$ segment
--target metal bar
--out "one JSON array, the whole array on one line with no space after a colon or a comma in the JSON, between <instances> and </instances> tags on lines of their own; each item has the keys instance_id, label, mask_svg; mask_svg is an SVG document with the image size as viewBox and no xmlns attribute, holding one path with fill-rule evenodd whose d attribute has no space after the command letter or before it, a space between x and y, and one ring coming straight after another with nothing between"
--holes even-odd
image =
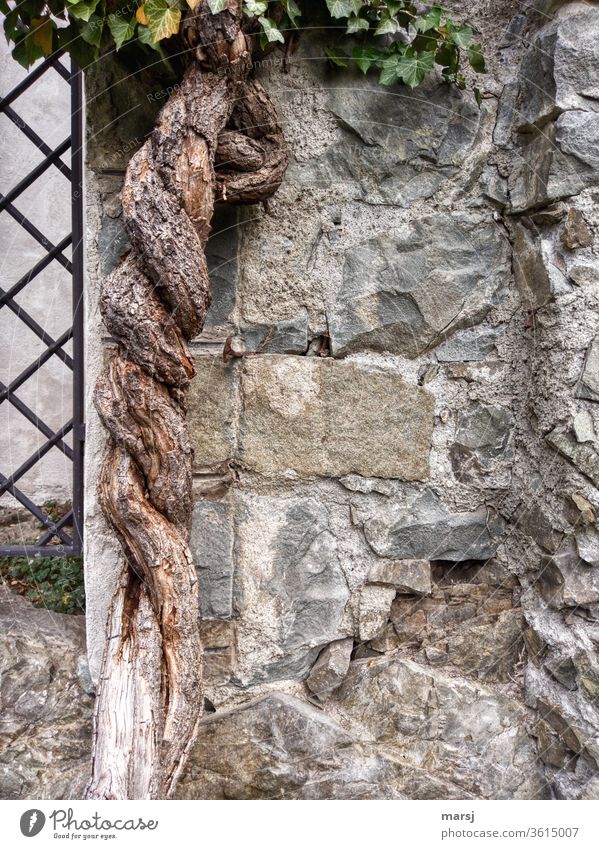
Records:
<instances>
[{"instance_id":1,"label":"metal bar","mask_svg":"<svg viewBox=\"0 0 599 849\"><path fill-rule=\"evenodd\" d=\"M15 395L11 393L8 399L11 404L46 437L51 439L55 432L41 419L20 399ZM63 442L59 442L56 447L58 447L68 459L72 460L73 456L72 449ZM6 390L6 386L0 380L0 391Z\"/></svg>"},{"instance_id":2,"label":"metal bar","mask_svg":"<svg viewBox=\"0 0 599 849\"><path fill-rule=\"evenodd\" d=\"M38 178L56 162L60 157L70 146L71 141L68 137L56 148L8 193L0 202L0 213L4 210L7 204L12 202L17 198Z\"/></svg>"},{"instance_id":3,"label":"metal bar","mask_svg":"<svg viewBox=\"0 0 599 849\"><path fill-rule=\"evenodd\" d=\"M73 239L72 258L73 358L74 362L73 379L73 522L73 548L78 554L83 550L84 498L84 452L85 430L84 389L84 224L83 201L83 149L84 143L83 120L83 74L74 61L71 61L71 113L72 229Z\"/></svg>"},{"instance_id":4,"label":"metal bar","mask_svg":"<svg viewBox=\"0 0 599 849\"><path fill-rule=\"evenodd\" d=\"M5 305L34 333L48 346L54 346L55 340L48 334L44 330L24 309L11 298L7 298L0 306ZM54 353L72 370L73 364L72 358L60 348ZM4 292L0 287L0 293Z\"/></svg>"},{"instance_id":5,"label":"metal bar","mask_svg":"<svg viewBox=\"0 0 599 849\"><path fill-rule=\"evenodd\" d=\"M10 93L0 100L0 112L2 112L16 99L20 96L47 71L51 68L56 70L56 64L62 53L60 52L47 58L24 79L18 85L14 87Z\"/></svg>"},{"instance_id":6,"label":"metal bar","mask_svg":"<svg viewBox=\"0 0 599 849\"><path fill-rule=\"evenodd\" d=\"M4 109L4 113L23 133L45 156L52 154L52 150L41 138L15 111L12 107L9 106ZM70 168L60 159L54 164L70 181L71 177Z\"/></svg>"},{"instance_id":7,"label":"metal bar","mask_svg":"<svg viewBox=\"0 0 599 849\"><path fill-rule=\"evenodd\" d=\"M50 517L45 514L16 486L13 485L9 487L9 492L41 522L52 531L66 544L70 545L72 541L61 529L57 528L56 524ZM4 483L6 479L0 472L0 483Z\"/></svg>"},{"instance_id":8,"label":"metal bar","mask_svg":"<svg viewBox=\"0 0 599 849\"><path fill-rule=\"evenodd\" d=\"M23 557L34 558L40 556L52 556L69 557L78 556L71 545L64 545L60 545L39 547L35 546L8 546L0 547L0 556L9 557Z\"/></svg>"},{"instance_id":9,"label":"metal bar","mask_svg":"<svg viewBox=\"0 0 599 849\"><path fill-rule=\"evenodd\" d=\"M0 392L0 404L6 400L30 377L52 356L55 354L57 348L61 347L71 339L72 335L72 327L61 336L61 337L32 363L16 378L12 381L10 385Z\"/></svg>"},{"instance_id":10,"label":"metal bar","mask_svg":"<svg viewBox=\"0 0 599 849\"><path fill-rule=\"evenodd\" d=\"M0 484L0 496L2 495L36 464L45 454L68 434L72 429L74 423L70 420L44 444L39 448L25 461L21 465L21 466Z\"/></svg>"},{"instance_id":11,"label":"metal bar","mask_svg":"<svg viewBox=\"0 0 599 849\"><path fill-rule=\"evenodd\" d=\"M49 252L56 247L55 246L33 224L18 210L12 204L7 203L4 208L37 242ZM62 254L58 253L53 257L71 273L71 262L65 258ZM4 198L0 193L0 200Z\"/></svg>"},{"instance_id":12,"label":"metal bar","mask_svg":"<svg viewBox=\"0 0 599 849\"><path fill-rule=\"evenodd\" d=\"M67 247L71 244L71 233L51 250L37 263L15 284L5 293L0 296L0 308L4 305L30 283L44 268L48 266L53 259Z\"/></svg>"},{"instance_id":13,"label":"metal bar","mask_svg":"<svg viewBox=\"0 0 599 849\"><path fill-rule=\"evenodd\" d=\"M73 515L73 509L71 509L58 521L57 526L59 528L63 528L66 524L72 523ZM55 534L50 531L48 531L36 541L36 546L43 546L47 544L52 538Z\"/></svg>"},{"instance_id":14,"label":"metal bar","mask_svg":"<svg viewBox=\"0 0 599 849\"><path fill-rule=\"evenodd\" d=\"M70 83L71 77L71 73L59 60L60 56L64 54L61 53L55 53L52 57L52 63L55 70L62 76L65 81Z\"/></svg>"}]
</instances>

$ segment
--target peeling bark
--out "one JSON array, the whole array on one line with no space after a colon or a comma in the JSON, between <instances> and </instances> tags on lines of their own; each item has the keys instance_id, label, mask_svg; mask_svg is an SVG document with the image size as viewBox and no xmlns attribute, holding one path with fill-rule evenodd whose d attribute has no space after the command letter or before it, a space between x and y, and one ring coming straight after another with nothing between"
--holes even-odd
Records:
<instances>
[{"instance_id":1,"label":"peeling bark","mask_svg":"<svg viewBox=\"0 0 599 849\"><path fill-rule=\"evenodd\" d=\"M192 451L185 420L187 390L194 371L186 343L201 331L211 297L205 252L215 202L248 203L263 201L280 186L287 163L286 147L274 107L260 83L248 80L251 59L237 2L230 2L228 11L214 16L206 11L189 17L182 29L195 57L179 88L162 109L153 133L129 163L123 193L123 213L133 249L104 283L100 307L107 327L119 345L97 382L95 404L110 438L98 489L102 510L120 540L125 560L111 606L96 706L92 777L86 797L110 799L164 798L173 794L178 777L196 735L203 702L197 577L188 546L192 507Z\"/></svg>"}]
</instances>

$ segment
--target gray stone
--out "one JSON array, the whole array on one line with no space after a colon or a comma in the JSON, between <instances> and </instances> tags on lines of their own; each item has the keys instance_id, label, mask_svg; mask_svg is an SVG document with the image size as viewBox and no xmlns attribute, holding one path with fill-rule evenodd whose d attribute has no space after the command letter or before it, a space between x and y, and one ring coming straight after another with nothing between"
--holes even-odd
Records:
<instances>
[{"instance_id":1,"label":"gray stone","mask_svg":"<svg viewBox=\"0 0 599 849\"><path fill-rule=\"evenodd\" d=\"M344 363L328 358L266 356L245 359L242 382L244 413L241 424L240 459L246 467L267 475L281 474L291 469L303 476L342 476L354 472L362 475L409 480L426 478L433 423L433 399L424 389L408 385L396 372L351 362Z\"/></svg>"},{"instance_id":2,"label":"gray stone","mask_svg":"<svg viewBox=\"0 0 599 849\"><path fill-rule=\"evenodd\" d=\"M388 584L394 587L396 591L403 593L413 593L423 595L431 594L431 566L428 560L412 560L395 561L385 560L380 560L374 563L368 574L368 582Z\"/></svg>"},{"instance_id":3,"label":"gray stone","mask_svg":"<svg viewBox=\"0 0 599 849\"><path fill-rule=\"evenodd\" d=\"M316 650L338 636L338 630L349 592L345 577L340 565L337 552L337 542L330 528L328 516L319 503L312 499L303 499L286 505L283 522L273 544L273 559L277 569L263 587L277 603L279 609L278 640L284 655L282 659L267 666L266 674L268 678L282 678L294 670L292 677L301 677L313 662Z\"/></svg>"},{"instance_id":4,"label":"gray stone","mask_svg":"<svg viewBox=\"0 0 599 849\"><path fill-rule=\"evenodd\" d=\"M425 86L422 95L416 98L399 93L391 97L370 77L352 77L346 73L342 84L326 85L331 110L341 124L340 137L319 158L290 167L288 179L305 186L327 186L339 183L356 199L408 207L416 200L431 197L446 179L457 175L475 141L482 115L472 100L451 87L434 83Z\"/></svg>"},{"instance_id":5,"label":"gray stone","mask_svg":"<svg viewBox=\"0 0 599 849\"><path fill-rule=\"evenodd\" d=\"M571 657L557 657L544 662L544 666L547 670L557 681L570 690L575 690L577 687L577 669Z\"/></svg>"},{"instance_id":6,"label":"gray stone","mask_svg":"<svg viewBox=\"0 0 599 849\"><path fill-rule=\"evenodd\" d=\"M510 81L504 86L500 96L497 111L496 123L493 132L493 140L495 144L501 147L509 146L512 132L516 118L516 104L519 88L518 81Z\"/></svg>"},{"instance_id":7,"label":"gray stone","mask_svg":"<svg viewBox=\"0 0 599 849\"><path fill-rule=\"evenodd\" d=\"M321 700L325 700L340 686L348 672L354 643L351 637L332 642L322 650L307 679L306 683L311 693Z\"/></svg>"},{"instance_id":8,"label":"gray stone","mask_svg":"<svg viewBox=\"0 0 599 849\"><path fill-rule=\"evenodd\" d=\"M512 225L513 255L513 269L516 282L528 309L537 309L548 303L552 296L551 279L549 273L549 267L550 257L547 246L537 232L532 232L521 224L514 221Z\"/></svg>"},{"instance_id":9,"label":"gray stone","mask_svg":"<svg viewBox=\"0 0 599 849\"><path fill-rule=\"evenodd\" d=\"M563 245L570 251L588 247L593 244L593 235L591 230L586 221L582 212L575 208L570 208L568 212L560 238Z\"/></svg>"},{"instance_id":10,"label":"gray stone","mask_svg":"<svg viewBox=\"0 0 599 849\"><path fill-rule=\"evenodd\" d=\"M572 607L586 607L596 604L599 600L599 570L586 564L577 553L573 540L570 538L564 541L558 552L550 556L543 556L541 560L542 567L537 580L543 597L550 607L557 609Z\"/></svg>"},{"instance_id":11,"label":"gray stone","mask_svg":"<svg viewBox=\"0 0 599 849\"><path fill-rule=\"evenodd\" d=\"M286 354L304 354L308 347L308 312L304 309L295 316L287 320L280 321L273 325L241 325L240 330L241 336L245 342L249 351L263 353Z\"/></svg>"},{"instance_id":12,"label":"gray stone","mask_svg":"<svg viewBox=\"0 0 599 849\"><path fill-rule=\"evenodd\" d=\"M366 539L375 552L380 556L396 559L418 559L458 561L467 560L484 560L494 556L503 527L502 521L490 514L485 507L472 512L451 513L432 490L428 489L401 502L393 500L374 508L372 513L356 508L357 520L363 524Z\"/></svg>"},{"instance_id":13,"label":"gray stone","mask_svg":"<svg viewBox=\"0 0 599 849\"><path fill-rule=\"evenodd\" d=\"M587 350L586 356L580 383L577 390L577 397L597 402L599 402L599 337L595 337Z\"/></svg>"},{"instance_id":14,"label":"gray stone","mask_svg":"<svg viewBox=\"0 0 599 849\"><path fill-rule=\"evenodd\" d=\"M188 419L191 439L194 450L194 466L196 471L205 470L214 471L237 455L236 416L236 410L239 391L239 364L234 362L225 365L221 357L199 356L194 361L196 376L191 385L189 398Z\"/></svg>"},{"instance_id":15,"label":"gray stone","mask_svg":"<svg viewBox=\"0 0 599 849\"><path fill-rule=\"evenodd\" d=\"M231 325L232 315L235 305L238 276L239 222L238 210L229 206L216 207L212 225L212 232L206 244L206 257L211 284L212 302L206 315L205 326L207 327Z\"/></svg>"},{"instance_id":16,"label":"gray stone","mask_svg":"<svg viewBox=\"0 0 599 849\"><path fill-rule=\"evenodd\" d=\"M496 343L502 333L502 329L483 326L480 326L461 332L437 347L434 353L440 362L462 362L483 360L486 356L494 352Z\"/></svg>"},{"instance_id":17,"label":"gray stone","mask_svg":"<svg viewBox=\"0 0 599 849\"><path fill-rule=\"evenodd\" d=\"M593 419L591 415L588 411L584 410L576 414L573 421L573 426L574 434L579 443L590 442L594 442L596 438L594 427Z\"/></svg>"},{"instance_id":18,"label":"gray stone","mask_svg":"<svg viewBox=\"0 0 599 849\"><path fill-rule=\"evenodd\" d=\"M343 283L328 314L332 354L336 356L363 349L389 352L414 357L442 342L458 330L471 326L481 320L501 297L509 266L507 245L495 222L475 215L462 213L450 215L434 215L417 220L403 233L384 234L358 245L347 252L343 272Z\"/></svg>"},{"instance_id":19,"label":"gray stone","mask_svg":"<svg viewBox=\"0 0 599 849\"><path fill-rule=\"evenodd\" d=\"M4 799L65 799L82 798L90 769L93 699L80 677L82 660L85 656L85 624L83 616L69 616L34 608L30 602L0 586L0 797Z\"/></svg>"},{"instance_id":20,"label":"gray stone","mask_svg":"<svg viewBox=\"0 0 599 849\"><path fill-rule=\"evenodd\" d=\"M549 433L545 438L549 445L567 459L585 476L599 488L599 454L587 443L579 444L574 436L558 427Z\"/></svg>"},{"instance_id":21,"label":"gray stone","mask_svg":"<svg viewBox=\"0 0 599 849\"><path fill-rule=\"evenodd\" d=\"M391 606L396 594L395 588L381 585L366 585L361 588L359 595L359 606L358 633L361 641L367 641L373 639L379 635L388 623L390 614Z\"/></svg>"},{"instance_id":22,"label":"gray stone","mask_svg":"<svg viewBox=\"0 0 599 849\"><path fill-rule=\"evenodd\" d=\"M198 570L200 609L201 617L207 619L221 619L230 618L233 614L233 592L234 562L233 553L234 537L232 508L228 503L203 500L194 504L190 547L194 562Z\"/></svg>"},{"instance_id":23,"label":"gray stone","mask_svg":"<svg viewBox=\"0 0 599 849\"><path fill-rule=\"evenodd\" d=\"M100 263L100 270L103 275L109 274L116 266L121 258L129 251L131 247L128 236L123 226L122 219L118 218L114 219L107 216L103 216L101 226L97 238L97 247Z\"/></svg>"},{"instance_id":24,"label":"gray stone","mask_svg":"<svg viewBox=\"0 0 599 849\"><path fill-rule=\"evenodd\" d=\"M228 683L233 673L235 658L235 623L231 621L201 619L200 624L200 632L203 655L202 671L204 684L208 687L212 687Z\"/></svg>"},{"instance_id":25,"label":"gray stone","mask_svg":"<svg viewBox=\"0 0 599 849\"><path fill-rule=\"evenodd\" d=\"M509 463L513 460L514 448L511 438L514 422L510 413L502 407L475 402L472 406L460 412L458 417L455 440L450 449L451 462L456 476L461 480L476 480L497 470L497 465L501 463Z\"/></svg>"},{"instance_id":26,"label":"gray stone","mask_svg":"<svg viewBox=\"0 0 599 849\"><path fill-rule=\"evenodd\" d=\"M540 126L567 110L577 110L598 111L599 87L595 70L599 62L599 23L595 9L590 8L581 12L563 17L550 23L537 34L525 55L521 65L519 76L520 88L518 100L518 127L527 129L533 125Z\"/></svg>"},{"instance_id":27,"label":"gray stone","mask_svg":"<svg viewBox=\"0 0 599 849\"><path fill-rule=\"evenodd\" d=\"M599 184L599 114L580 111L570 111L561 114L555 123L534 134L522 153L522 163L510 179L510 207L512 212L522 212L531 208L541 206L556 200L574 195L586 188Z\"/></svg>"},{"instance_id":28,"label":"gray stone","mask_svg":"<svg viewBox=\"0 0 599 849\"><path fill-rule=\"evenodd\" d=\"M395 752L408 762L434 764L434 771L466 793L482 798L540 798L543 791L541 776L536 764L536 751L524 727L527 711L518 703L480 684L449 676L407 660L393 657L353 662L350 674L336 696L339 714L354 727L360 727L378 743Z\"/></svg>"},{"instance_id":29,"label":"gray stone","mask_svg":"<svg viewBox=\"0 0 599 849\"><path fill-rule=\"evenodd\" d=\"M547 552L552 553L556 551L563 538L563 532L553 526L551 519L537 502L533 500L532 504L521 504L512 518L512 523L521 531L531 536L538 545Z\"/></svg>"},{"instance_id":30,"label":"gray stone","mask_svg":"<svg viewBox=\"0 0 599 849\"><path fill-rule=\"evenodd\" d=\"M197 742L191 754L177 790L177 799L393 799L404 798L400 788L407 779L407 775L401 780L405 770L383 753L359 745L350 734L320 710L293 697L280 693L274 693L245 704L239 708L217 713L204 719L201 724ZM432 777L428 783L435 786Z\"/></svg>"},{"instance_id":31,"label":"gray stone","mask_svg":"<svg viewBox=\"0 0 599 849\"><path fill-rule=\"evenodd\" d=\"M593 566L599 566L599 532L595 526L590 525L585 527L577 529L575 535L575 542L577 551L580 557L587 563Z\"/></svg>"}]
</instances>

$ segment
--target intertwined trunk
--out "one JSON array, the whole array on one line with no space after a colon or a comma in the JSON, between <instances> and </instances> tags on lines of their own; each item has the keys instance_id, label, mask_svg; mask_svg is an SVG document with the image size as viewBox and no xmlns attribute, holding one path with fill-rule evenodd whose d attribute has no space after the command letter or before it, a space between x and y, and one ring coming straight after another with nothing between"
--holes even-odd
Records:
<instances>
[{"instance_id":1,"label":"intertwined trunk","mask_svg":"<svg viewBox=\"0 0 599 849\"><path fill-rule=\"evenodd\" d=\"M188 546L192 508L192 451L186 425L186 398L194 370L186 343L201 331L211 296L205 252L215 202L252 203L267 199L281 183L287 162L285 145L274 107L261 85L248 79L252 59L237 3L230 1L228 11L215 16L206 11L188 20L184 29L193 60L179 88L162 110L152 135L129 163L123 193L123 214L133 249L104 283L101 300L103 318L118 347L98 379L95 403L110 438L99 485L100 504L123 547L125 560L111 606L96 708L92 777L87 798L123 799L164 798L172 795L187 754L195 738L203 704L197 578Z\"/></svg>"}]
</instances>

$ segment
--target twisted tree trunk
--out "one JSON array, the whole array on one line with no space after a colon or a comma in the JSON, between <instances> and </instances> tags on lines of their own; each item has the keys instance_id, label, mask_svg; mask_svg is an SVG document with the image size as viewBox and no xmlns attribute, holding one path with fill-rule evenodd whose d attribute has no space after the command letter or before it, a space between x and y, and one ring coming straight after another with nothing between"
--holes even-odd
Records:
<instances>
[{"instance_id":1,"label":"twisted tree trunk","mask_svg":"<svg viewBox=\"0 0 599 849\"><path fill-rule=\"evenodd\" d=\"M285 143L271 101L259 83L248 79L252 59L237 2L231 0L228 11L215 16L206 11L186 21L185 36L195 58L180 86L161 111L154 132L129 163L123 193L123 214L133 249L105 282L100 304L106 325L119 346L100 376L96 390L96 407L110 437L99 485L99 496L104 514L119 537L126 558L112 602L96 707L92 777L87 798L122 799L163 798L171 796L197 731L203 703L197 578L188 546L192 507L192 451L185 421L188 386L195 372L186 343L201 331L211 296L205 252L215 202L251 203L267 199L281 184L287 162Z\"/></svg>"}]
</instances>

